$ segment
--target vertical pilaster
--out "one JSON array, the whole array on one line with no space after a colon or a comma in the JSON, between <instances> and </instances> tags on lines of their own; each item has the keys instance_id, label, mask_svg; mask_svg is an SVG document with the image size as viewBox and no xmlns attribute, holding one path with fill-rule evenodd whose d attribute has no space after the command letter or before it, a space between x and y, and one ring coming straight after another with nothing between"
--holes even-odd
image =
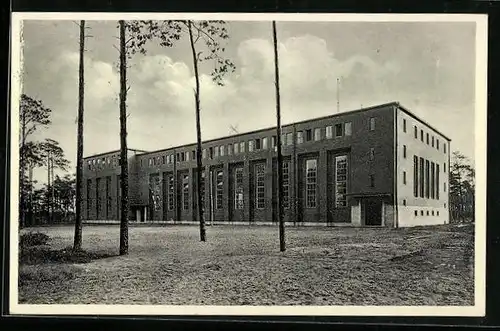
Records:
<instances>
[{"instance_id":1,"label":"vertical pilaster","mask_svg":"<svg viewBox=\"0 0 500 331\"><path fill-rule=\"evenodd\" d=\"M223 195L224 217L224 222L228 222L232 221L230 213L229 203L230 203L232 199L230 199L229 194L230 177L229 168L229 163L225 162L223 165L223 176L224 180L223 185Z\"/></svg>"},{"instance_id":2,"label":"vertical pilaster","mask_svg":"<svg viewBox=\"0 0 500 331\"><path fill-rule=\"evenodd\" d=\"M243 173L243 177L244 183L243 181L244 193L244 216L248 221L252 221L251 208L251 179L251 174L250 163L248 159L244 159Z\"/></svg>"},{"instance_id":3,"label":"vertical pilaster","mask_svg":"<svg viewBox=\"0 0 500 331\"><path fill-rule=\"evenodd\" d=\"M328 214L328 200L327 196L328 172L329 172L328 165L327 151L323 149L319 151L318 170L318 211L319 215L318 220L320 222L327 222L328 217L327 212Z\"/></svg>"}]
</instances>

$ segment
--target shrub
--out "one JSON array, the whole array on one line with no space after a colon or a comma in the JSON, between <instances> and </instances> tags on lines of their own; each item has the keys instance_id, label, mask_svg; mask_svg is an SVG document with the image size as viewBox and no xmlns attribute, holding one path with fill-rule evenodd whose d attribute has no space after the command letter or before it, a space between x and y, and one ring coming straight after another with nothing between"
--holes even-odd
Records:
<instances>
[{"instance_id":1,"label":"shrub","mask_svg":"<svg viewBox=\"0 0 500 331\"><path fill-rule=\"evenodd\" d=\"M43 245L47 245L50 238L49 236L43 233L38 232L34 233L33 232L29 232L20 236L20 241L19 243L21 248L26 247L39 246Z\"/></svg>"}]
</instances>

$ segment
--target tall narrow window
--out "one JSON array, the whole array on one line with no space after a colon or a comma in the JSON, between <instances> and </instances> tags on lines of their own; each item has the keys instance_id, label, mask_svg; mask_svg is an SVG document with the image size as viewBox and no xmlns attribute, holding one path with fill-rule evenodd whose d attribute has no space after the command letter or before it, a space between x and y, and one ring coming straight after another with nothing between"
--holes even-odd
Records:
<instances>
[{"instance_id":1,"label":"tall narrow window","mask_svg":"<svg viewBox=\"0 0 500 331\"><path fill-rule=\"evenodd\" d=\"M403 184L406 185L407 183L406 175L406 171L403 171Z\"/></svg>"},{"instance_id":2,"label":"tall narrow window","mask_svg":"<svg viewBox=\"0 0 500 331\"><path fill-rule=\"evenodd\" d=\"M218 170L216 173L216 209L222 209L223 203L223 172L222 170Z\"/></svg>"},{"instance_id":3,"label":"tall narrow window","mask_svg":"<svg viewBox=\"0 0 500 331\"><path fill-rule=\"evenodd\" d=\"M414 126L414 138L417 139L418 139L418 131L417 126Z\"/></svg>"},{"instance_id":4,"label":"tall narrow window","mask_svg":"<svg viewBox=\"0 0 500 331\"><path fill-rule=\"evenodd\" d=\"M425 188L425 166L424 159L420 157L419 159L420 161L420 167L419 165L420 171L420 181L419 185L420 189L420 197L424 198Z\"/></svg>"},{"instance_id":5,"label":"tall narrow window","mask_svg":"<svg viewBox=\"0 0 500 331\"><path fill-rule=\"evenodd\" d=\"M191 158L192 160L196 160L196 150L192 150L194 151L191 151Z\"/></svg>"},{"instance_id":6,"label":"tall narrow window","mask_svg":"<svg viewBox=\"0 0 500 331\"><path fill-rule=\"evenodd\" d=\"M370 118L370 131L374 131L375 129L375 118L371 117L373 118Z\"/></svg>"},{"instance_id":7,"label":"tall narrow window","mask_svg":"<svg viewBox=\"0 0 500 331\"><path fill-rule=\"evenodd\" d=\"M311 141L312 139L312 130L310 129L308 129L304 132L306 132L306 141Z\"/></svg>"},{"instance_id":8,"label":"tall narrow window","mask_svg":"<svg viewBox=\"0 0 500 331\"><path fill-rule=\"evenodd\" d=\"M262 149L268 149L268 137L264 137L263 139L262 137Z\"/></svg>"},{"instance_id":9,"label":"tall narrow window","mask_svg":"<svg viewBox=\"0 0 500 331\"><path fill-rule=\"evenodd\" d=\"M168 193L168 200L167 202L168 206L168 210L170 211L174 210L174 196L175 192L174 185L174 177L171 175L169 175L167 181L168 189L167 187Z\"/></svg>"},{"instance_id":10,"label":"tall narrow window","mask_svg":"<svg viewBox=\"0 0 500 331\"><path fill-rule=\"evenodd\" d=\"M202 154L202 158L205 159L206 159L207 155L207 150L205 149L203 149Z\"/></svg>"},{"instance_id":11,"label":"tall narrow window","mask_svg":"<svg viewBox=\"0 0 500 331\"><path fill-rule=\"evenodd\" d=\"M220 149L220 153L219 153L221 157L225 155L225 147L226 146L222 145L218 148Z\"/></svg>"},{"instance_id":12,"label":"tall narrow window","mask_svg":"<svg viewBox=\"0 0 500 331\"><path fill-rule=\"evenodd\" d=\"M106 219L110 219L111 215L112 198L111 193L111 176L107 176L106 179Z\"/></svg>"},{"instance_id":13,"label":"tall narrow window","mask_svg":"<svg viewBox=\"0 0 500 331\"><path fill-rule=\"evenodd\" d=\"M420 132L421 137L421 141L424 142L424 133L422 129Z\"/></svg>"},{"instance_id":14,"label":"tall narrow window","mask_svg":"<svg viewBox=\"0 0 500 331\"><path fill-rule=\"evenodd\" d=\"M201 186L200 190L201 196L201 206L203 212L205 209L205 201L206 177L206 173L203 168L202 170L201 177Z\"/></svg>"},{"instance_id":15,"label":"tall narrow window","mask_svg":"<svg viewBox=\"0 0 500 331\"><path fill-rule=\"evenodd\" d=\"M265 207L265 165L263 164L256 164L255 167L255 178L256 200L256 208L259 209L264 209Z\"/></svg>"},{"instance_id":16,"label":"tall narrow window","mask_svg":"<svg viewBox=\"0 0 500 331\"><path fill-rule=\"evenodd\" d=\"M290 182L289 169L290 171L290 162L284 160L282 165L283 167L282 175L283 173L283 193L282 200L284 209L285 208L289 208L290 203L289 202L290 198L289 194L290 194L289 190Z\"/></svg>"},{"instance_id":17,"label":"tall narrow window","mask_svg":"<svg viewBox=\"0 0 500 331\"><path fill-rule=\"evenodd\" d=\"M342 124L336 124L335 127L335 137L342 137L343 135L343 128Z\"/></svg>"},{"instance_id":18,"label":"tall narrow window","mask_svg":"<svg viewBox=\"0 0 500 331\"><path fill-rule=\"evenodd\" d=\"M239 145L238 143L234 143L233 147L234 149L234 154L238 154L239 152Z\"/></svg>"},{"instance_id":19,"label":"tall narrow window","mask_svg":"<svg viewBox=\"0 0 500 331\"><path fill-rule=\"evenodd\" d=\"M277 137L278 136L274 135L271 138L271 148L273 148L277 146Z\"/></svg>"},{"instance_id":20,"label":"tall narrow window","mask_svg":"<svg viewBox=\"0 0 500 331\"><path fill-rule=\"evenodd\" d=\"M261 139L257 138L256 140L255 138L255 142L254 144L255 150L260 150L262 147L261 143Z\"/></svg>"},{"instance_id":21,"label":"tall narrow window","mask_svg":"<svg viewBox=\"0 0 500 331\"><path fill-rule=\"evenodd\" d=\"M306 198L306 208L315 208L317 203L316 191L317 181L317 159L310 159L306 161L306 190L305 194Z\"/></svg>"},{"instance_id":22,"label":"tall narrow window","mask_svg":"<svg viewBox=\"0 0 500 331\"><path fill-rule=\"evenodd\" d=\"M435 143L435 139L434 136L432 136L431 141L431 147L434 147Z\"/></svg>"},{"instance_id":23,"label":"tall narrow window","mask_svg":"<svg viewBox=\"0 0 500 331\"><path fill-rule=\"evenodd\" d=\"M439 164L436 164L436 199L440 200L439 199L439 193L440 187L439 183L440 173L440 168Z\"/></svg>"},{"instance_id":24,"label":"tall narrow window","mask_svg":"<svg viewBox=\"0 0 500 331\"><path fill-rule=\"evenodd\" d=\"M345 136L351 136L352 134L352 122L346 122L344 126L344 132Z\"/></svg>"},{"instance_id":25,"label":"tall narrow window","mask_svg":"<svg viewBox=\"0 0 500 331\"><path fill-rule=\"evenodd\" d=\"M445 155L447 151L446 144L443 144L443 148Z\"/></svg>"},{"instance_id":26,"label":"tall narrow window","mask_svg":"<svg viewBox=\"0 0 500 331\"><path fill-rule=\"evenodd\" d=\"M321 129L319 128L315 128L314 131L314 140L317 141L321 140Z\"/></svg>"},{"instance_id":27,"label":"tall narrow window","mask_svg":"<svg viewBox=\"0 0 500 331\"><path fill-rule=\"evenodd\" d=\"M286 144L288 145L292 145L293 143L293 133L287 133L286 136Z\"/></svg>"},{"instance_id":28,"label":"tall narrow window","mask_svg":"<svg viewBox=\"0 0 500 331\"><path fill-rule=\"evenodd\" d=\"M407 156L407 146L405 145L403 145L403 158L406 158Z\"/></svg>"},{"instance_id":29,"label":"tall narrow window","mask_svg":"<svg viewBox=\"0 0 500 331\"><path fill-rule=\"evenodd\" d=\"M326 140L327 139L331 139L333 136L333 127L331 126L326 126L325 133Z\"/></svg>"},{"instance_id":30,"label":"tall narrow window","mask_svg":"<svg viewBox=\"0 0 500 331\"><path fill-rule=\"evenodd\" d=\"M98 220L100 216L101 207L101 203L100 188L101 178L97 178L96 181L96 215Z\"/></svg>"},{"instance_id":31,"label":"tall narrow window","mask_svg":"<svg viewBox=\"0 0 500 331\"><path fill-rule=\"evenodd\" d=\"M214 156L215 158L219 156L220 149L219 146L216 146L214 149Z\"/></svg>"},{"instance_id":32,"label":"tall narrow window","mask_svg":"<svg viewBox=\"0 0 500 331\"><path fill-rule=\"evenodd\" d=\"M189 176L184 174L182 184L183 182L183 195L182 193L183 201L183 209L185 210L189 210Z\"/></svg>"},{"instance_id":33,"label":"tall narrow window","mask_svg":"<svg viewBox=\"0 0 500 331\"><path fill-rule=\"evenodd\" d=\"M347 156L345 155L335 157L335 205L337 208L342 207L347 207L347 200L346 196L347 192L347 183L348 169Z\"/></svg>"},{"instance_id":34,"label":"tall narrow window","mask_svg":"<svg viewBox=\"0 0 500 331\"><path fill-rule=\"evenodd\" d=\"M426 133L426 142L429 146L429 133Z\"/></svg>"},{"instance_id":35,"label":"tall narrow window","mask_svg":"<svg viewBox=\"0 0 500 331\"><path fill-rule=\"evenodd\" d=\"M440 147L439 141L440 140L436 139L436 147L438 151Z\"/></svg>"},{"instance_id":36,"label":"tall narrow window","mask_svg":"<svg viewBox=\"0 0 500 331\"><path fill-rule=\"evenodd\" d=\"M370 183L370 187L373 188L375 187L375 178L373 174L370 174L369 177Z\"/></svg>"},{"instance_id":37,"label":"tall narrow window","mask_svg":"<svg viewBox=\"0 0 500 331\"><path fill-rule=\"evenodd\" d=\"M303 131L297 131L297 144L302 144L304 142L304 138Z\"/></svg>"},{"instance_id":38,"label":"tall narrow window","mask_svg":"<svg viewBox=\"0 0 500 331\"><path fill-rule=\"evenodd\" d=\"M443 172L446 173L446 161L443 165Z\"/></svg>"},{"instance_id":39,"label":"tall narrow window","mask_svg":"<svg viewBox=\"0 0 500 331\"><path fill-rule=\"evenodd\" d=\"M232 151L233 151L232 149L233 145L232 144L228 144L227 147L227 155L231 155L233 154Z\"/></svg>"},{"instance_id":40,"label":"tall narrow window","mask_svg":"<svg viewBox=\"0 0 500 331\"><path fill-rule=\"evenodd\" d=\"M249 152L253 152L254 150L254 142L255 144L254 140L250 140L249 142L248 140L248 150Z\"/></svg>"},{"instance_id":41,"label":"tall narrow window","mask_svg":"<svg viewBox=\"0 0 500 331\"><path fill-rule=\"evenodd\" d=\"M209 159L213 159L214 157L214 149L213 147L209 147L209 156L208 154Z\"/></svg>"},{"instance_id":42,"label":"tall narrow window","mask_svg":"<svg viewBox=\"0 0 500 331\"><path fill-rule=\"evenodd\" d=\"M430 165L429 160L425 160L425 197L428 199L430 196Z\"/></svg>"},{"instance_id":43,"label":"tall narrow window","mask_svg":"<svg viewBox=\"0 0 500 331\"><path fill-rule=\"evenodd\" d=\"M244 142L240 142L240 153L245 153L245 142L243 141Z\"/></svg>"},{"instance_id":44,"label":"tall narrow window","mask_svg":"<svg viewBox=\"0 0 500 331\"><path fill-rule=\"evenodd\" d=\"M414 163L413 167L414 173L413 178L414 196L414 197L418 197L419 193L419 189L418 185L419 181L419 177L418 166L419 166L418 157L416 156L414 156Z\"/></svg>"},{"instance_id":45,"label":"tall narrow window","mask_svg":"<svg viewBox=\"0 0 500 331\"><path fill-rule=\"evenodd\" d=\"M403 119L403 132L407 133L406 132L407 130L406 129L406 119Z\"/></svg>"},{"instance_id":46,"label":"tall narrow window","mask_svg":"<svg viewBox=\"0 0 500 331\"><path fill-rule=\"evenodd\" d=\"M287 138L288 136L289 135L284 133L282 134L281 135L281 145L284 146L288 144Z\"/></svg>"},{"instance_id":47,"label":"tall narrow window","mask_svg":"<svg viewBox=\"0 0 500 331\"><path fill-rule=\"evenodd\" d=\"M159 174L151 174L149 178L149 191L150 195L149 198L150 206L152 206L152 209L156 211L161 209L161 204L160 206L161 198L161 194L160 179Z\"/></svg>"},{"instance_id":48,"label":"tall narrow window","mask_svg":"<svg viewBox=\"0 0 500 331\"><path fill-rule=\"evenodd\" d=\"M431 195L431 199L434 199L435 197L435 163L433 162L431 162L431 177L430 175L431 183L431 189L430 191Z\"/></svg>"},{"instance_id":49,"label":"tall narrow window","mask_svg":"<svg viewBox=\"0 0 500 331\"><path fill-rule=\"evenodd\" d=\"M240 210L244 208L244 198L243 177L243 168L241 167L237 167L239 168L235 168L234 174L235 178L234 183L234 208Z\"/></svg>"}]
</instances>

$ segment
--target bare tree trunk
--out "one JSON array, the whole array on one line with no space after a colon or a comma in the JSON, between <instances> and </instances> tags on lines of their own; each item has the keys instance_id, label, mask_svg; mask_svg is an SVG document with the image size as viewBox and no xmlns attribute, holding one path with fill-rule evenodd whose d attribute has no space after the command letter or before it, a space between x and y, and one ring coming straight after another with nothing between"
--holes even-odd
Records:
<instances>
[{"instance_id":1,"label":"bare tree trunk","mask_svg":"<svg viewBox=\"0 0 500 331\"><path fill-rule=\"evenodd\" d=\"M51 156L50 162L51 182L51 212L51 219L50 217L51 224L54 223L55 213L55 207L54 209L55 203L55 196L54 177L54 159L52 154Z\"/></svg>"},{"instance_id":2,"label":"bare tree trunk","mask_svg":"<svg viewBox=\"0 0 500 331\"><path fill-rule=\"evenodd\" d=\"M275 69L276 100L276 109L277 125L276 129L277 139L276 138L277 144L277 187L278 185L277 197L279 229L280 251L283 252L286 250L285 239L285 231L283 215L283 204L282 200L283 194L283 179L282 166L281 143L281 126L280 101L279 78L279 72L278 53L277 42L276 21L273 21L273 39L274 47Z\"/></svg>"},{"instance_id":3,"label":"bare tree trunk","mask_svg":"<svg viewBox=\"0 0 500 331\"><path fill-rule=\"evenodd\" d=\"M81 20L80 25L80 43L79 56L80 54L79 63L79 92L78 115L77 142L77 158L76 181L76 201L75 224L75 228L73 250L76 251L81 250L82 244L82 213L83 191L83 135L84 113L84 60L85 38L85 20Z\"/></svg>"},{"instance_id":4,"label":"bare tree trunk","mask_svg":"<svg viewBox=\"0 0 500 331\"><path fill-rule=\"evenodd\" d=\"M29 172L28 183L30 184L29 187L29 200L28 204L29 206L28 211L29 218L28 216L29 222L29 224L33 224L33 188L32 184L33 180L33 167L30 163L29 166ZM26 218L24 221L24 224L26 224Z\"/></svg>"},{"instance_id":5,"label":"bare tree trunk","mask_svg":"<svg viewBox=\"0 0 500 331\"><path fill-rule=\"evenodd\" d=\"M197 142L197 151L196 155L197 167L196 183L198 214L200 230L200 240L204 242L206 239L206 233L204 217L203 213L201 185L202 179L202 145L201 136L200 113L200 88L198 68L198 56L197 56L193 38L192 28L191 26L192 22L188 21L189 34L192 53L193 58L193 62L196 84L195 96L196 112L196 120Z\"/></svg>"},{"instance_id":6,"label":"bare tree trunk","mask_svg":"<svg viewBox=\"0 0 500 331\"><path fill-rule=\"evenodd\" d=\"M26 226L26 221L25 206L26 202L25 197L25 167L26 159L24 154L25 150L26 140L26 120L25 109L22 115L22 124L21 122L22 128L21 146L20 161L20 208L21 206L20 215L20 224L21 228Z\"/></svg>"},{"instance_id":7,"label":"bare tree trunk","mask_svg":"<svg viewBox=\"0 0 500 331\"><path fill-rule=\"evenodd\" d=\"M121 209L120 232L120 255L124 255L128 254L128 213L129 209L128 192L128 178L127 137L127 119L126 108L127 86L127 81L126 72L127 68L126 57L125 22L122 20L119 21L120 39L120 133L121 151L120 155L121 175Z\"/></svg>"}]
</instances>

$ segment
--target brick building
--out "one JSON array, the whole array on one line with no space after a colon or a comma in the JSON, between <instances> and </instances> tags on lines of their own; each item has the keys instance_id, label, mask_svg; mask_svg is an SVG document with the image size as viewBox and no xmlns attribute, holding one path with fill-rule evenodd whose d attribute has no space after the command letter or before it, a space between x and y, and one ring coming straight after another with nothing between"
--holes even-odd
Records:
<instances>
[{"instance_id":1,"label":"brick building","mask_svg":"<svg viewBox=\"0 0 500 331\"><path fill-rule=\"evenodd\" d=\"M448 178L450 139L414 115L397 102L381 105L290 124L282 127L284 217L287 224L310 224L397 227L449 223ZM208 223L268 224L276 221L276 132L274 127L202 142L203 164L202 182L204 214ZM133 150L128 151L129 173L130 221L137 222L189 223L197 221L195 176L196 172L196 143L152 152ZM118 222L120 209L119 164L119 151L85 157L84 184L84 209L86 222Z\"/></svg>"}]
</instances>

